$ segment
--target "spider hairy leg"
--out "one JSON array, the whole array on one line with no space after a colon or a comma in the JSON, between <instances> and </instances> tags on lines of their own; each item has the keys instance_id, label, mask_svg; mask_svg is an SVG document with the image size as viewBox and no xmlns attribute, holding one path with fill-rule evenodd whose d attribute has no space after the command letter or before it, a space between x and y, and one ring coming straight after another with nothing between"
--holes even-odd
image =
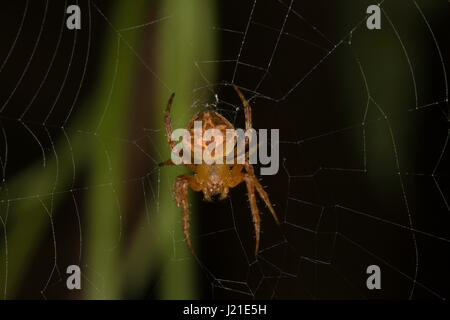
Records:
<instances>
[{"instance_id":1,"label":"spider hairy leg","mask_svg":"<svg viewBox=\"0 0 450 320\"><path fill-rule=\"evenodd\" d=\"M273 208L271 204L268 196L262 186L256 178L255 179L255 186L260 196L264 201L266 205L269 209L275 221L279 226L280 224L280 223L274 209Z\"/></svg>"},{"instance_id":2,"label":"spider hairy leg","mask_svg":"<svg viewBox=\"0 0 450 320\"><path fill-rule=\"evenodd\" d=\"M280 223L274 209L273 208L271 204L268 196L266 192L256 177L254 173L254 170L252 165L247 161L245 166L247 171L252 178L254 179L254 183L257 191L261 198L262 198L266 205L269 209L276 223L279 225Z\"/></svg>"},{"instance_id":3,"label":"spider hairy leg","mask_svg":"<svg viewBox=\"0 0 450 320\"><path fill-rule=\"evenodd\" d=\"M244 180L246 183L248 194L254 225L256 241L255 253L255 257L257 254L259 249L260 235L260 218L258 208L256 203L255 188L254 179L250 176L247 173L244 178Z\"/></svg>"},{"instance_id":4,"label":"spider hairy leg","mask_svg":"<svg viewBox=\"0 0 450 320\"><path fill-rule=\"evenodd\" d=\"M220 200L224 200L228 195L229 191L229 188L228 187L224 187L222 194L221 192Z\"/></svg>"},{"instance_id":5,"label":"spider hairy leg","mask_svg":"<svg viewBox=\"0 0 450 320\"><path fill-rule=\"evenodd\" d=\"M169 159L165 161L159 163L158 166L161 167L171 165L175 165L171 159Z\"/></svg>"},{"instance_id":6,"label":"spider hairy leg","mask_svg":"<svg viewBox=\"0 0 450 320\"><path fill-rule=\"evenodd\" d=\"M242 174L242 170L244 167L244 165L240 164L236 164L238 165L234 165L231 170L231 179L228 184L230 188L233 188L240 184L243 180L244 179L244 175Z\"/></svg>"},{"instance_id":7,"label":"spider hairy leg","mask_svg":"<svg viewBox=\"0 0 450 320\"><path fill-rule=\"evenodd\" d=\"M172 93L169 99L165 112L164 116L164 120L166 131L167 136L170 147L172 149L175 147L176 143L176 142L171 139L172 133L172 127L171 123L170 114L171 105L172 105L175 94L176 93Z\"/></svg>"},{"instance_id":8,"label":"spider hairy leg","mask_svg":"<svg viewBox=\"0 0 450 320\"><path fill-rule=\"evenodd\" d=\"M188 191L188 187L195 191L200 191L201 187L195 180L194 176L190 175L181 175L176 178L174 185L174 193L177 205L177 207L181 207L182 211L182 217L183 229L186 241L189 248L193 256L196 257L196 255L193 249L190 237L189 230L189 212Z\"/></svg>"},{"instance_id":9,"label":"spider hairy leg","mask_svg":"<svg viewBox=\"0 0 450 320\"><path fill-rule=\"evenodd\" d=\"M248 102L240 90L237 86L233 84L233 88L237 93L241 100L241 101L244 106L245 123L246 131L252 129L252 123L251 108ZM246 152L246 158L248 158L248 156L256 151L258 147L258 145L254 145L250 150ZM245 137L245 148L249 147L250 142L248 138L249 137Z\"/></svg>"},{"instance_id":10,"label":"spider hairy leg","mask_svg":"<svg viewBox=\"0 0 450 320\"><path fill-rule=\"evenodd\" d=\"M251 108L248 102L240 90L237 86L233 84L233 87L235 91L236 91L242 102L245 108L244 110L245 118L245 122L246 130L248 130L252 128Z\"/></svg>"},{"instance_id":11,"label":"spider hairy leg","mask_svg":"<svg viewBox=\"0 0 450 320\"><path fill-rule=\"evenodd\" d=\"M161 162L157 165L160 167L172 165L176 165L175 166L178 164L172 163L174 162L170 159L167 160L162 162ZM193 171L195 171L195 165L193 164L187 164L183 163L182 165L183 165L192 170Z\"/></svg>"}]
</instances>

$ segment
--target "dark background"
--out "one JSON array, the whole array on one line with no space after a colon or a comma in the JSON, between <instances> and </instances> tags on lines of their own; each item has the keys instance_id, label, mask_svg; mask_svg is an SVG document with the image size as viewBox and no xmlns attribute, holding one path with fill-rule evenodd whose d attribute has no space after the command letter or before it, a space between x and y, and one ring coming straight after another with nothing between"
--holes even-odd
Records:
<instances>
[{"instance_id":1,"label":"dark background","mask_svg":"<svg viewBox=\"0 0 450 320\"><path fill-rule=\"evenodd\" d=\"M246 36L234 82L245 89L244 94L251 100L254 128L280 128L280 170L277 175L260 177L283 224L278 228L260 200L262 219L261 252L255 261L253 228L245 186L241 185L231 191L230 198L220 202L204 202L201 194L193 195L198 202L195 234L200 261L194 268L201 298L350 299L398 299L445 298L449 296L449 254L448 163L448 102L444 77L447 73L449 8L447 1L417 1L433 31L433 36L412 1L385 1L382 6L392 23L382 13L382 30L370 31L365 28L364 14L369 2L341 1L337 4L324 1L294 1L272 62L268 67L290 1L257 1ZM97 89L101 49L109 30L101 16L93 9L89 58L85 74L86 52L89 34L77 31L77 45L73 52L73 34L65 30L59 35L64 2L50 1L39 45L35 47L42 23L45 1L30 1L22 30L13 51L9 54L26 1L3 3L1 13L0 85L0 124L7 134L8 148L7 178L11 179L31 164L42 160L42 149L50 155L53 142L63 137L60 128L74 105L73 114L83 113L80 102ZM253 1L217 1L219 60L237 59L243 35L219 29L246 31ZM16 297L39 299L53 258L52 239L47 236L37 249ZM74 219L64 217L74 210L68 197L53 219L58 236L58 265L71 264L78 242ZM146 121L153 108L144 101L152 92L144 89L153 81L146 68L139 66L131 118L135 128L153 128ZM241 105L230 86L235 63L217 63L217 75L213 91L236 107ZM124 204L125 225L123 241L139 227L138 208L143 206L144 198L130 191ZM123 298L160 298L158 288L162 270L155 269L143 294L125 291ZM154 167L130 147L130 177L144 175ZM378 264L382 271L382 290L368 291L365 285L367 265ZM64 274L53 277L46 295L51 298L82 298L64 290ZM238 127L243 127L243 111L224 103L217 106ZM150 55L156 27L145 30L145 43L137 50L152 63ZM37 96L33 99L51 61L57 40L60 44L52 68ZM108 15L115 1L93 1ZM85 170L77 173L75 187L87 186ZM71 127L70 119L65 127L70 131L92 131L87 120L86 127ZM25 134L24 123L35 132L36 140ZM160 5L157 1L149 4L152 15ZM2 199L15 198L2 188ZM79 1L82 11L87 13L87 2ZM363 75L367 81L371 99L367 96ZM81 209L84 199L81 195L76 200ZM361 21L361 25L349 36L349 31ZM437 43L444 61L438 56ZM61 80L65 85L59 94ZM295 86L306 75L305 80Z\"/></svg>"}]
</instances>

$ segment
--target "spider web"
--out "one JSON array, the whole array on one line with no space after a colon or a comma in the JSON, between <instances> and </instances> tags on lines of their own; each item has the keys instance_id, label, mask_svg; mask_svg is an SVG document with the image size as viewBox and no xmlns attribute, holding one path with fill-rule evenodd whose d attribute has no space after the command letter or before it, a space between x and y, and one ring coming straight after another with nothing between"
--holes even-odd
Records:
<instances>
[{"instance_id":1,"label":"spider web","mask_svg":"<svg viewBox=\"0 0 450 320\"><path fill-rule=\"evenodd\" d=\"M238 128L243 127L243 108L231 88L232 83L238 84L252 106L254 128L280 128L280 170L276 176L260 176L282 224L277 227L261 200L258 204L262 217L260 251L254 256L254 234L245 186L231 189L228 200L213 203L203 202L199 193L194 196L198 204L192 236L200 252L197 260L180 247L186 246L180 223L164 235L172 242L171 263L177 265L192 262L205 297L220 298L310 299L333 298L430 298L445 299L448 295L448 267L450 198L444 190L448 183L449 110L446 56L448 45L439 34L448 13L448 3L442 0L432 4L422 1L380 2L382 29L374 31L366 29L366 8L373 3L348 1L336 4L282 0L262 1L224 1L219 7L223 18L217 25L204 25L219 35L223 45L220 59L192 60L193 69L202 80L194 86L191 109L198 112L207 103L212 104ZM41 226L17 221L36 221L34 216L45 215L48 233L42 246L28 252L38 257L32 265L37 273L26 280L35 283L43 299L65 283L64 266L74 261L81 265L86 283L102 294L108 286L103 273L92 279L85 274L95 274L96 266L84 265L85 196L94 190L106 192L119 213L115 242L104 250L116 250L131 239L128 211L140 211L118 196L117 189L126 189L131 198L144 208L145 224L137 228L152 231L154 218L161 214L161 169L156 166L163 158L155 143L164 133L163 125L154 128L137 122L130 136L104 136L99 133L113 101L124 52L133 56L149 78L159 84L168 97L172 90L138 49L128 43L126 33L138 30L147 30L176 21L178 12L127 26L115 26L105 9L97 1L80 2L84 14L88 15L88 31L82 41L78 31L69 33L65 27L67 1L56 17L51 9L53 1L43 1L38 5L25 0L22 4L8 7L10 14L3 27L0 75L3 86L0 102L2 184L0 192L1 277L2 293L6 298L10 289L11 261L19 258L10 248L36 231ZM113 35L118 39L107 96L102 99L102 112L92 121L74 121L81 111L84 85L95 80L89 69L96 58L92 47L97 35L95 29ZM93 181L84 176L82 159L83 147L72 142L81 136L84 141L104 151L103 167L111 173L110 181ZM127 178L116 182L113 173L121 167L109 157L114 144L125 145L131 154L146 160L151 165L127 171ZM15 176L21 174L37 158L43 173L39 178L52 181L50 189L36 185L26 193L12 186ZM382 290L368 290L366 286L366 267L376 264L381 268ZM210 80L203 71L210 64L219 70L220 77ZM66 69L55 88L52 71L59 67ZM32 92L23 91L24 83L29 80L34 84ZM56 37L46 37L46 28L57 28ZM69 248L73 255L66 261L61 253ZM64 155L58 152L60 144L65 144ZM75 234L76 238L64 237L65 232ZM216 99L206 102L207 93ZM24 33L33 41L25 43ZM156 274L155 283L163 276Z\"/></svg>"}]
</instances>

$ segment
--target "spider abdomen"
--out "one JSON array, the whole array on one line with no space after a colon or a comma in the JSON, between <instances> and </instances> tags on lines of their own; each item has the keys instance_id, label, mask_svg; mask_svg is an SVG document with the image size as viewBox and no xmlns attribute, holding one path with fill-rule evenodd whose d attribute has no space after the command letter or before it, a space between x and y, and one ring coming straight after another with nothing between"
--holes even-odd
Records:
<instances>
[{"instance_id":1,"label":"spider abdomen","mask_svg":"<svg viewBox=\"0 0 450 320\"><path fill-rule=\"evenodd\" d=\"M234 129L233 125L223 116L217 112L212 110L206 110L198 113L194 115L186 127L186 129L190 131L194 129L194 121L202 121L202 135L206 130L213 129L217 129L225 131L227 129Z\"/></svg>"}]
</instances>

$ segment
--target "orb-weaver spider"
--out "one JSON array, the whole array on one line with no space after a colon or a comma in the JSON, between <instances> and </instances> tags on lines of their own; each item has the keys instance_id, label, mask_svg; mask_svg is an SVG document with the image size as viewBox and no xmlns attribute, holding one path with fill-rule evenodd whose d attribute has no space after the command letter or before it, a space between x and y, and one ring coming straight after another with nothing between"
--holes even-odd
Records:
<instances>
[{"instance_id":1,"label":"orb-weaver spider","mask_svg":"<svg viewBox=\"0 0 450 320\"><path fill-rule=\"evenodd\" d=\"M189 187L195 191L202 191L206 200L210 201L213 195L220 194L220 199L225 199L229 193L229 188L233 188L245 181L247 189L256 236L256 240L255 255L257 255L260 239L260 218L258 208L256 203L255 188L260 196L265 202L277 224L279 224L279 221L267 194L255 175L253 167L248 158L248 151L245 156L245 164L214 163L210 164L203 162L199 164L193 164L181 163L196 173L177 176L174 185L174 193L177 205L182 208L182 216L183 228L187 244L193 256L196 256L191 243L189 232L189 217L187 192ZM202 133L209 129L217 129L221 131L223 136L223 141L225 141L225 129L234 129L234 126L224 117L220 114L212 110L205 110L194 115L185 128L190 132L193 132L194 121L202 121ZM175 93L172 93L165 111L164 120L169 145L172 150L177 143L172 139L172 127L170 117L170 111ZM252 128L251 111L251 107L237 86L233 85L243 104L245 109L245 126L247 131ZM159 164L160 166L169 165L175 165L171 159ZM189 150L194 150L193 145Z\"/></svg>"}]
</instances>

